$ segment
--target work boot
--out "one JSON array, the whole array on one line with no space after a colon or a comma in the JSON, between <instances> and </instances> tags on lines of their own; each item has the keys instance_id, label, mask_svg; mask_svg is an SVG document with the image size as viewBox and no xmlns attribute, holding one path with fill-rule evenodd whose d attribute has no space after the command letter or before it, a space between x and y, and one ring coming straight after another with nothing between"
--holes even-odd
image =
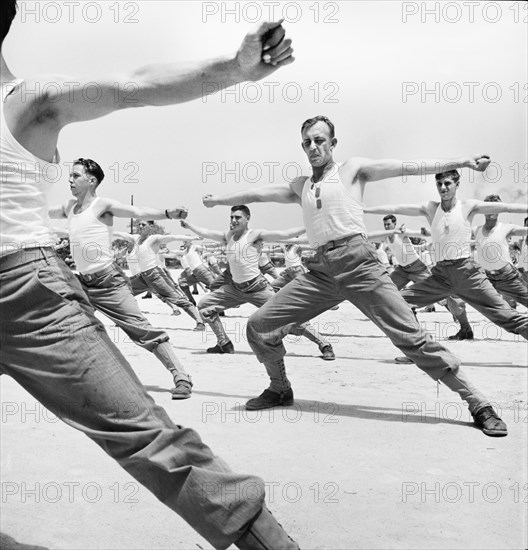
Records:
<instances>
[{"instance_id":1,"label":"work boot","mask_svg":"<svg viewBox=\"0 0 528 550\"><path fill-rule=\"evenodd\" d=\"M319 347L320 351L321 351L323 360L328 361L335 360L335 354L334 354L332 346L329 344L324 344Z\"/></svg>"},{"instance_id":2,"label":"work boot","mask_svg":"<svg viewBox=\"0 0 528 550\"><path fill-rule=\"evenodd\" d=\"M175 386L171 393L174 400L181 399L186 399L191 397L192 389L193 384L190 377L186 378L181 377L183 378L175 379Z\"/></svg>"},{"instance_id":3,"label":"work boot","mask_svg":"<svg viewBox=\"0 0 528 550\"><path fill-rule=\"evenodd\" d=\"M476 413L472 413L473 418L475 423L486 435L491 436L499 437L507 435L507 426L497 414L491 406L486 406L477 411Z\"/></svg>"},{"instance_id":4,"label":"work boot","mask_svg":"<svg viewBox=\"0 0 528 550\"><path fill-rule=\"evenodd\" d=\"M248 410L257 410L271 408L277 406L290 406L294 404L293 391L291 388L283 392L278 393L269 389L267 389L259 396L248 401L244 407Z\"/></svg>"},{"instance_id":5,"label":"work boot","mask_svg":"<svg viewBox=\"0 0 528 550\"><path fill-rule=\"evenodd\" d=\"M454 341L469 340L473 340L474 336L473 332L471 328L460 328L460 330L454 335L449 336L447 340Z\"/></svg>"},{"instance_id":6,"label":"work boot","mask_svg":"<svg viewBox=\"0 0 528 550\"><path fill-rule=\"evenodd\" d=\"M209 348L206 349L207 353L216 354L234 354L235 352L234 347L231 341L228 341L226 344L222 345L217 344L213 347Z\"/></svg>"}]
</instances>

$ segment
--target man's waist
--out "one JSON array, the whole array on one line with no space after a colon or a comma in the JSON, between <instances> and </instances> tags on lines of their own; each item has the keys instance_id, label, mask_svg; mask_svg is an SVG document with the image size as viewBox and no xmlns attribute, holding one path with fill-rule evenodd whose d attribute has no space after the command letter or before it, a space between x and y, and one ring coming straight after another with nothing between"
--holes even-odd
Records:
<instances>
[{"instance_id":1,"label":"man's waist","mask_svg":"<svg viewBox=\"0 0 528 550\"><path fill-rule=\"evenodd\" d=\"M0 271L3 272L23 265L32 263L41 260L45 260L51 258L57 258L56 254L51 247L31 247L29 248L23 248L15 252L11 252L0 257Z\"/></svg>"},{"instance_id":2,"label":"man's waist","mask_svg":"<svg viewBox=\"0 0 528 550\"><path fill-rule=\"evenodd\" d=\"M365 240L365 235L358 233L356 233L351 235L345 236L338 239L328 241L323 245L316 248L316 253L324 253L331 250L344 246L354 241L358 240Z\"/></svg>"},{"instance_id":3,"label":"man's waist","mask_svg":"<svg viewBox=\"0 0 528 550\"><path fill-rule=\"evenodd\" d=\"M79 276L83 282L90 282L98 278L110 273L116 269L116 263L112 263L107 266L97 271L89 273L79 273Z\"/></svg>"},{"instance_id":4,"label":"man's waist","mask_svg":"<svg viewBox=\"0 0 528 550\"><path fill-rule=\"evenodd\" d=\"M239 283L238 283L233 280L232 281L233 286L235 286L235 288L242 289L247 288L254 284L255 283L260 279L265 279L263 275L261 274L260 274L249 280Z\"/></svg>"},{"instance_id":5,"label":"man's waist","mask_svg":"<svg viewBox=\"0 0 528 550\"><path fill-rule=\"evenodd\" d=\"M492 270L485 268L485 270L486 274L491 275L498 275L507 271L512 267L513 267L512 264L507 263L505 265L498 269Z\"/></svg>"},{"instance_id":6,"label":"man's waist","mask_svg":"<svg viewBox=\"0 0 528 550\"><path fill-rule=\"evenodd\" d=\"M451 259L447 259L438 261L436 265L456 265L461 264L471 259L470 258L469 256L464 256L466 257Z\"/></svg>"}]
</instances>

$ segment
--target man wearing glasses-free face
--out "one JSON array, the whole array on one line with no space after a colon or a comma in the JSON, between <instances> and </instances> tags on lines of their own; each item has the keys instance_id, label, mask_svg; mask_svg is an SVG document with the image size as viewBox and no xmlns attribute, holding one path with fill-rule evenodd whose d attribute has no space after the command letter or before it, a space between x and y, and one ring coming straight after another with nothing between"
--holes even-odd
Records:
<instances>
[{"instance_id":1,"label":"man wearing glasses-free face","mask_svg":"<svg viewBox=\"0 0 528 550\"><path fill-rule=\"evenodd\" d=\"M483 172L491 161L484 155L449 160L425 159L406 161L391 159L374 160L355 156L340 164L333 162L333 151L337 144L334 126L328 118L319 116L307 120L301 126L302 147L312 168L312 176L301 176L288 183L265 186L219 196L206 195L203 200L205 206L228 205L256 202L296 203L302 205L304 225L309 242L315 252L313 259L306 264L310 272L300 275L275 295L249 318L247 329L248 341L260 362L264 364L272 383L263 393L246 404L247 409L259 409L293 404L293 392L286 374L284 362L285 349L282 342L280 329L291 323L303 323L345 300L349 300L374 322L417 366L435 380L440 380L467 402L477 424L487 435L507 435L506 426L494 413L483 416L478 412L492 410L486 397L472 385L460 368L460 360L441 344L427 336L376 255L374 248L367 240L363 216L363 194L367 183L388 178L437 173L442 170L466 167Z\"/></svg>"}]
</instances>

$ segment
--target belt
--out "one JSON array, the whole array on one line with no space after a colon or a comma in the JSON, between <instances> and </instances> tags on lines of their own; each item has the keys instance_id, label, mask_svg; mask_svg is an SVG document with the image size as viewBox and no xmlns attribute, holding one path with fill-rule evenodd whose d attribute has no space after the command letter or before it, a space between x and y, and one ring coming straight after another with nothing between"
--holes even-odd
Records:
<instances>
[{"instance_id":1,"label":"belt","mask_svg":"<svg viewBox=\"0 0 528 550\"><path fill-rule=\"evenodd\" d=\"M248 281L247 281L240 283L236 283L233 279L232 283L235 288L242 289L247 288L263 277L262 275L257 275L256 277Z\"/></svg>"},{"instance_id":2,"label":"belt","mask_svg":"<svg viewBox=\"0 0 528 550\"><path fill-rule=\"evenodd\" d=\"M465 258L460 258L449 260L450 259L444 260L440 260L442 261L437 262L437 265L454 265L462 263L470 259L469 257L463 257Z\"/></svg>"},{"instance_id":3,"label":"belt","mask_svg":"<svg viewBox=\"0 0 528 550\"><path fill-rule=\"evenodd\" d=\"M501 268L497 270L485 270L486 272L486 274L492 275L496 275L506 271L504 270L510 266L506 265Z\"/></svg>"},{"instance_id":4,"label":"belt","mask_svg":"<svg viewBox=\"0 0 528 550\"><path fill-rule=\"evenodd\" d=\"M87 274L79 273L79 275L80 279L84 282L90 282L98 278L111 272L115 270L115 266L116 265L112 264L111 265L99 271L93 273Z\"/></svg>"},{"instance_id":5,"label":"belt","mask_svg":"<svg viewBox=\"0 0 528 550\"><path fill-rule=\"evenodd\" d=\"M329 241L323 245L318 247L316 250L317 253L322 253L344 246L353 240L359 237L364 239L364 235L360 234L355 234L348 236L335 240Z\"/></svg>"},{"instance_id":6,"label":"belt","mask_svg":"<svg viewBox=\"0 0 528 550\"><path fill-rule=\"evenodd\" d=\"M10 253L4 256L0 257L0 271L6 271L16 267L35 262L43 259L52 258L56 258L56 255L52 248L46 247L35 247L31 248L24 248L16 252Z\"/></svg>"}]
</instances>

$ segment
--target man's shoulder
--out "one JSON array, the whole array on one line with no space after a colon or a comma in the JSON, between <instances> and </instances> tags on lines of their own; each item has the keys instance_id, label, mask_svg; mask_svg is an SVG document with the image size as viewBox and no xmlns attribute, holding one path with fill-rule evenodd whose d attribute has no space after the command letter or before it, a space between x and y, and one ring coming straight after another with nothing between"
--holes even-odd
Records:
<instances>
[{"instance_id":1,"label":"man's shoulder","mask_svg":"<svg viewBox=\"0 0 528 550\"><path fill-rule=\"evenodd\" d=\"M302 176L298 176L292 180L291 180L289 184L292 191L300 197L302 194L302 190L306 181L311 177L303 174Z\"/></svg>"}]
</instances>

